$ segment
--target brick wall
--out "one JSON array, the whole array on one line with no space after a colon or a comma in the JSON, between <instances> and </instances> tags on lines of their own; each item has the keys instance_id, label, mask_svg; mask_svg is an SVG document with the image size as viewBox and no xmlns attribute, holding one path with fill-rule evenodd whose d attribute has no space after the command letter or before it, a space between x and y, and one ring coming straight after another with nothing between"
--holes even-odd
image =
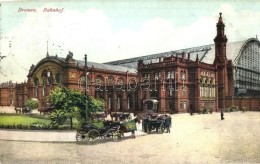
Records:
<instances>
[{"instance_id":1,"label":"brick wall","mask_svg":"<svg viewBox=\"0 0 260 164\"><path fill-rule=\"evenodd\" d=\"M232 104L233 102L234 106L238 106L239 107L237 108L241 110L242 107L246 107L248 110L253 111L260 111L260 97L253 97L251 98L247 97L236 97L232 100L230 97L226 102L226 106L227 108L233 105Z\"/></svg>"}]
</instances>

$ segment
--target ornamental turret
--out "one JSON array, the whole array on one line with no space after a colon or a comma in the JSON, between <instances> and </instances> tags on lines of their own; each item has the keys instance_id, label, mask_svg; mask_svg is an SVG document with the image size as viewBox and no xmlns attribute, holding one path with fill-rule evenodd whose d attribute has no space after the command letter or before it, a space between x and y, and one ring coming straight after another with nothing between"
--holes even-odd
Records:
<instances>
[{"instance_id":1,"label":"ornamental turret","mask_svg":"<svg viewBox=\"0 0 260 164\"><path fill-rule=\"evenodd\" d=\"M217 35L214 40L215 44L215 59L214 63L218 61L220 63L222 63L226 61L227 60L226 55L226 44L228 40L225 34L225 24L223 23L222 14L223 13L219 13L219 19L217 25L216 24L217 30Z\"/></svg>"}]
</instances>

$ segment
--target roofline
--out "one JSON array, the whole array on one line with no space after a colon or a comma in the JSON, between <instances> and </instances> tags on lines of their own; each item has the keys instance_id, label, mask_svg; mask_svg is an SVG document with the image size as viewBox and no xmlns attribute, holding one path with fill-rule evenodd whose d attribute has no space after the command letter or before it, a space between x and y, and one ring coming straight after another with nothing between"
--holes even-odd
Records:
<instances>
[{"instance_id":1,"label":"roofline","mask_svg":"<svg viewBox=\"0 0 260 164\"><path fill-rule=\"evenodd\" d=\"M160 53L151 54L149 55L145 55L137 57L130 58L118 60L106 62L102 63L105 64L112 64L112 66L114 62L121 62L129 60L133 60L129 62L123 62L126 63L128 63L137 62L139 59L148 58L144 60L157 59L159 57L165 57L164 53L165 54L171 53L174 54L179 54L183 52L190 52L187 50L191 49L200 48L208 46L210 47L215 44L208 44L206 45L198 46L194 47L181 49L177 50L168 51ZM119 63L119 64L123 64L123 63ZM204 50L207 51L207 50L208 49ZM118 65L117 63L116 65Z\"/></svg>"},{"instance_id":2,"label":"roofline","mask_svg":"<svg viewBox=\"0 0 260 164\"><path fill-rule=\"evenodd\" d=\"M58 64L58 65L62 66L64 65L64 61L59 57L53 56L48 56L50 57L46 57L40 60L35 66L28 74L27 77L35 73L38 68L43 64L48 62L51 61Z\"/></svg>"},{"instance_id":3,"label":"roofline","mask_svg":"<svg viewBox=\"0 0 260 164\"><path fill-rule=\"evenodd\" d=\"M255 41L259 43L260 45L260 41L256 38L250 38L246 40L245 41L241 47L238 54L235 58L234 60L234 64L236 64L237 61L240 56L241 56L242 52L242 51L247 44L252 41Z\"/></svg>"}]
</instances>

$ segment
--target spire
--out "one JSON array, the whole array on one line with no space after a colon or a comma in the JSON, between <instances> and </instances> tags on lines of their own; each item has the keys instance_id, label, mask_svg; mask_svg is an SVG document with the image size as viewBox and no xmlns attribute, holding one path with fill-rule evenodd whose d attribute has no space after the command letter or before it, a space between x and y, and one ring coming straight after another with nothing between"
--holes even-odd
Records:
<instances>
[{"instance_id":1,"label":"spire","mask_svg":"<svg viewBox=\"0 0 260 164\"><path fill-rule=\"evenodd\" d=\"M217 35L214 40L215 43L218 43L216 42L221 43L219 42L226 43L227 41L227 39L225 33L225 24L223 23L222 14L223 13L219 13L220 16L219 17L218 23L216 24L217 30Z\"/></svg>"},{"instance_id":2,"label":"spire","mask_svg":"<svg viewBox=\"0 0 260 164\"><path fill-rule=\"evenodd\" d=\"M47 41L47 52L46 57L49 57L48 48L48 39Z\"/></svg>"},{"instance_id":3,"label":"spire","mask_svg":"<svg viewBox=\"0 0 260 164\"><path fill-rule=\"evenodd\" d=\"M222 19L222 13L220 11L219 15L220 15L218 22L218 23L222 23L221 22L223 23Z\"/></svg>"},{"instance_id":4,"label":"spire","mask_svg":"<svg viewBox=\"0 0 260 164\"><path fill-rule=\"evenodd\" d=\"M222 14L223 13L219 13L219 17L218 21L216 25L217 29L217 34L215 38L214 37L215 47L215 58L214 63L218 62L220 65L221 63L224 64L222 62L227 60L226 55L226 44L228 40L225 34L225 24L223 23Z\"/></svg>"}]
</instances>

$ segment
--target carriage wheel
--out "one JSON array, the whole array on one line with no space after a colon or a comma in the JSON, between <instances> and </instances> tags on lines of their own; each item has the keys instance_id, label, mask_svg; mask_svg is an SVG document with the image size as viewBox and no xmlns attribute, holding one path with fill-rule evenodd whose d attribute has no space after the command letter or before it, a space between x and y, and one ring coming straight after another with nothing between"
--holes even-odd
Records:
<instances>
[{"instance_id":1,"label":"carriage wheel","mask_svg":"<svg viewBox=\"0 0 260 164\"><path fill-rule=\"evenodd\" d=\"M164 123L161 123L159 128L158 131L158 132L162 134L163 132L164 134L164 130L165 128Z\"/></svg>"},{"instance_id":2,"label":"carriage wheel","mask_svg":"<svg viewBox=\"0 0 260 164\"><path fill-rule=\"evenodd\" d=\"M115 141L119 141L123 139L124 138L124 134L123 131L119 130L118 130L114 132L113 135L113 140Z\"/></svg>"},{"instance_id":3,"label":"carriage wheel","mask_svg":"<svg viewBox=\"0 0 260 164\"><path fill-rule=\"evenodd\" d=\"M77 142L86 142L87 140L87 133L86 132L78 131L77 130L76 137Z\"/></svg>"},{"instance_id":4,"label":"carriage wheel","mask_svg":"<svg viewBox=\"0 0 260 164\"><path fill-rule=\"evenodd\" d=\"M113 133L112 131L108 132L104 137L104 139L112 139L114 134Z\"/></svg>"},{"instance_id":5,"label":"carriage wheel","mask_svg":"<svg viewBox=\"0 0 260 164\"><path fill-rule=\"evenodd\" d=\"M91 130L87 133L87 142L91 144L95 144L99 142L100 136L100 134L97 130L93 129Z\"/></svg>"}]
</instances>

